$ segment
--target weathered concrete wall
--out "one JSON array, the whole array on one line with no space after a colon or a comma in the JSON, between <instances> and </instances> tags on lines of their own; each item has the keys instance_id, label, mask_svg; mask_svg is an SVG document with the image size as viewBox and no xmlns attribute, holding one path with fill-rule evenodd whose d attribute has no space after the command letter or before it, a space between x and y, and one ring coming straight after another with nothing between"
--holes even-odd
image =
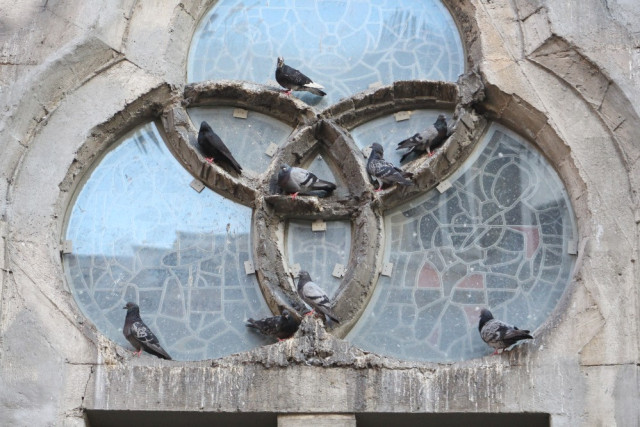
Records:
<instances>
[{"instance_id":1,"label":"weathered concrete wall","mask_svg":"<svg viewBox=\"0 0 640 427\"><path fill-rule=\"evenodd\" d=\"M82 174L118 134L146 118L159 118L173 91L183 90L187 49L197 21L211 2L203 0L154 2L102 1L15 2L4 0L0 2L1 37L0 42L0 238L0 425L85 425L83 408L152 410L320 412L550 412L553 426L596 425L636 425L640 422L638 380L638 256L640 212L639 42L640 5L630 1L582 1L472 0L466 5L448 1L466 39L470 64L477 65L487 85L487 102L482 106L487 116L511 126L537 143L556 167L567 186L578 217L581 244L576 276L570 292L530 345L506 355L446 365L402 362L367 354L327 334L314 322L306 321L296 339L216 361L191 363L165 362L146 357L138 359L98 334L79 312L65 283L59 251L62 222L74 186L73 173Z\"/></svg>"}]
</instances>

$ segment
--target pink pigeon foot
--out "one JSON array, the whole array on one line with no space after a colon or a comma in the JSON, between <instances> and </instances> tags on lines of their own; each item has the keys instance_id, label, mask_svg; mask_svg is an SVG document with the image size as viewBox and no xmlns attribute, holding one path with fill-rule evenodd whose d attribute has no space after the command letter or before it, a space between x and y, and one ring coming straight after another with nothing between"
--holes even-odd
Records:
<instances>
[{"instance_id":1,"label":"pink pigeon foot","mask_svg":"<svg viewBox=\"0 0 640 427\"><path fill-rule=\"evenodd\" d=\"M204 159L209 163L212 163L214 159L215 158L209 157Z\"/></svg>"},{"instance_id":2,"label":"pink pigeon foot","mask_svg":"<svg viewBox=\"0 0 640 427\"><path fill-rule=\"evenodd\" d=\"M292 200L295 200L298 195L298 192L294 193L291 195Z\"/></svg>"}]
</instances>

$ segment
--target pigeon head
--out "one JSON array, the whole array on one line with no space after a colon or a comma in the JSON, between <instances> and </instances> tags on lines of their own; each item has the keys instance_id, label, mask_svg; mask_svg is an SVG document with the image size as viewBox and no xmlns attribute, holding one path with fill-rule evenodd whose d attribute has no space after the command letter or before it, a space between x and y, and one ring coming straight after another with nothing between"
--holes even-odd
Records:
<instances>
[{"instance_id":1,"label":"pigeon head","mask_svg":"<svg viewBox=\"0 0 640 427\"><path fill-rule=\"evenodd\" d=\"M290 320L291 317L291 313L286 309L284 309L281 314L286 320Z\"/></svg>"},{"instance_id":2,"label":"pigeon head","mask_svg":"<svg viewBox=\"0 0 640 427\"><path fill-rule=\"evenodd\" d=\"M305 283L311 281L311 278L309 272L302 270L299 273L299 280L304 282Z\"/></svg>"},{"instance_id":3,"label":"pigeon head","mask_svg":"<svg viewBox=\"0 0 640 427\"><path fill-rule=\"evenodd\" d=\"M278 68L282 68L284 65L284 61L283 57L278 57L277 60L277 66Z\"/></svg>"},{"instance_id":4,"label":"pigeon head","mask_svg":"<svg viewBox=\"0 0 640 427\"><path fill-rule=\"evenodd\" d=\"M211 130L211 128L209 124L205 121L202 121L200 127L200 132L208 130Z\"/></svg>"},{"instance_id":5,"label":"pigeon head","mask_svg":"<svg viewBox=\"0 0 640 427\"><path fill-rule=\"evenodd\" d=\"M373 143L371 147L372 153L374 152L380 155L381 156L383 155L384 151L383 147L379 144L377 143Z\"/></svg>"},{"instance_id":6,"label":"pigeon head","mask_svg":"<svg viewBox=\"0 0 640 427\"><path fill-rule=\"evenodd\" d=\"M129 311L139 311L139 306L136 304L132 302L127 302L123 309L127 309L129 313Z\"/></svg>"},{"instance_id":7,"label":"pigeon head","mask_svg":"<svg viewBox=\"0 0 640 427\"><path fill-rule=\"evenodd\" d=\"M484 324L489 321L493 319L493 315L492 314L488 309L485 308L481 310L479 324L479 329L481 329Z\"/></svg>"},{"instance_id":8,"label":"pigeon head","mask_svg":"<svg viewBox=\"0 0 640 427\"><path fill-rule=\"evenodd\" d=\"M283 163L280 167L280 168L282 172L286 172L291 169L291 166L287 164Z\"/></svg>"}]
</instances>

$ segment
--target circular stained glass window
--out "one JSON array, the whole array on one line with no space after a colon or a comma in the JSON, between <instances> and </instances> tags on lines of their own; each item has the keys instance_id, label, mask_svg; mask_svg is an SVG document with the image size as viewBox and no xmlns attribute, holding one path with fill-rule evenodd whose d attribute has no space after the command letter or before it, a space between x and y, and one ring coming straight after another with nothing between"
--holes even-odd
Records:
<instances>
[{"instance_id":1,"label":"circular stained glass window","mask_svg":"<svg viewBox=\"0 0 640 427\"><path fill-rule=\"evenodd\" d=\"M249 81L279 87L275 79L276 60L278 56L284 57L285 63L301 71L326 88L327 96L321 98L302 91L295 94L306 102L324 107L373 86L389 85L395 81L424 79L454 82L464 71L465 64L462 43L454 21L445 6L438 0L326 0L307 1L287 0L277 1L261 0L248 4L238 0L227 0L218 2L201 21L191 45L187 74L189 82L224 79Z\"/></svg>"},{"instance_id":2,"label":"circular stained glass window","mask_svg":"<svg viewBox=\"0 0 640 427\"><path fill-rule=\"evenodd\" d=\"M493 351L480 339L477 328L480 308L490 307L495 317L534 331L553 310L570 282L575 258L570 248L577 235L569 198L559 177L543 156L520 137L500 126L494 125L466 163L447 181L452 185L445 191L432 190L423 196L385 212L385 261L394 265L390 277L381 276L367 309L347 339L356 345L367 350L404 359L428 361L457 361L481 356Z\"/></svg>"},{"instance_id":3,"label":"circular stained glass window","mask_svg":"<svg viewBox=\"0 0 640 427\"><path fill-rule=\"evenodd\" d=\"M453 134L432 158L413 158L403 166L416 173L410 201L404 201L405 189L391 188L374 195L366 174L362 150L377 141L384 146L386 158L398 165L402 153L395 150L396 143L429 126L441 112L451 120L456 87L442 82L393 82L418 79L455 80L465 67L461 41L447 9L435 0L323 1L245 4L229 0L217 2L204 18L193 39L188 66L189 81L233 79L261 83L246 90L242 83L205 83L188 87L194 97L184 96L163 118L164 133L182 164L169 152L154 123L143 126L121 140L98 164L79 191L70 212L66 237L73 242L73 252L63 257L72 291L83 312L110 338L128 347L122 333L125 301L139 302L143 317L175 360L196 360L218 357L272 342L245 329L244 319L268 316L275 307L294 306L297 295L289 273L298 268L307 269L333 300L346 328L356 324L346 339L367 350L404 359L431 361L455 361L481 356L491 350L477 336L478 308L489 306L497 317L533 330L552 312L569 283L574 260L570 252L576 233L570 205L562 183L546 160L522 138L495 124L478 143L486 121L466 110ZM292 201L289 197L273 193L275 171L280 162L305 167L340 187L328 199ZM272 80L277 55L328 87L326 98L300 95L311 109L280 94ZM245 169L236 177L204 161L194 145L200 120L208 120ZM339 99L379 85L366 107L356 112L322 108ZM470 152L476 149L439 190L426 191ZM384 246L385 275L378 278L372 267ZM211 188L190 189L193 174ZM275 115L274 105L291 109ZM251 275L251 260L261 274ZM250 108L237 114L236 107ZM396 116L400 105L407 110Z\"/></svg>"},{"instance_id":4,"label":"circular stained glass window","mask_svg":"<svg viewBox=\"0 0 640 427\"><path fill-rule=\"evenodd\" d=\"M130 347L122 334L125 312L122 308L127 301L138 302L143 320L156 334L163 346L175 360L201 360L247 350L270 341L247 331L243 321L249 317L268 316L270 312L261 294L255 276L244 274L244 262L250 259L250 239L251 209L227 199L206 188L199 193L189 187L192 178L167 149L154 124L148 124L125 137L106 155L87 179L80 191L69 215L66 238L72 241L73 252L65 255L64 262L74 296L84 314L91 319L100 331L123 346Z\"/></svg>"}]
</instances>

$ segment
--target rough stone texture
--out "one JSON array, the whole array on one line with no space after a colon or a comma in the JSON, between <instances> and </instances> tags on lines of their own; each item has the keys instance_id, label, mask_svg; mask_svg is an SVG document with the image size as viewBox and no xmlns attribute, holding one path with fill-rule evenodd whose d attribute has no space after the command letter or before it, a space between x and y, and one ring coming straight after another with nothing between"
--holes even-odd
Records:
<instances>
[{"instance_id":1,"label":"rough stone texture","mask_svg":"<svg viewBox=\"0 0 640 427\"><path fill-rule=\"evenodd\" d=\"M408 363L366 353L337 338L343 331L326 332L320 322L308 318L294 339L214 361L183 363L137 358L100 335L80 313L66 286L58 249L64 218L73 190L90 166L123 132L150 117L175 126L176 133L167 137L179 157L197 177L200 158L186 146L195 131L184 113L185 106L220 102L246 104L256 98L258 111L278 101L271 113L297 110L299 132L291 136L302 150L316 134L328 142L349 135L334 131L333 123L349 129L368 119L412 106L452 108L457 99L449 83L436 92L411 93L412 83L400 82L392 87L368 91L318 113L244 84L184 88L185 60L193 29L212 1L150 2L116 1L2 2L0 117L0 238L0 425L85 425L84 410L266 411L292 414L386 412L541 412L551 414L552 426L633 425L640 423L638 379L639 347L638 280L640 158L638 114L640 94L639 6L633 1L445 1L458 23L466 44L469 68L477 66L487 95L463 121L465 134L471 122L482 129L485 118L500 121L533 141L555 166L569 191L580 229L579 256L572 286L531 345L500 356L452 364ZM272 268L263 264L258 273L261 283L273 283L265 294L272 308L287 304L294 290L283 262ZM256 196L254 224L258 233L282 234L281 199ZM368 245L378 245L380 223L373 220L378 204L365 193L353 220ZM368 277L352 278L339 292L351 292L348 299L366 301L374 271ZM262 239L263 246L254 250L264 264L284 253L277 239ZM217 169L215 174L229 181L229 192L245 202L255 194L233 193L233 189L247 186ZM354 320L357 309L344 303L335 310ZM443 152L456 151L466 143L455 136ZM380 252L368 251L370 266L379 263ZM344 216L334 201L323 206ZM357 251L351 253L350 263L362 262ZM267 179L255 183L266 195ZM447 153L436 161L455 159ZM327 123L313 127L318 117Z\"/></svg>"}]
</instances>

